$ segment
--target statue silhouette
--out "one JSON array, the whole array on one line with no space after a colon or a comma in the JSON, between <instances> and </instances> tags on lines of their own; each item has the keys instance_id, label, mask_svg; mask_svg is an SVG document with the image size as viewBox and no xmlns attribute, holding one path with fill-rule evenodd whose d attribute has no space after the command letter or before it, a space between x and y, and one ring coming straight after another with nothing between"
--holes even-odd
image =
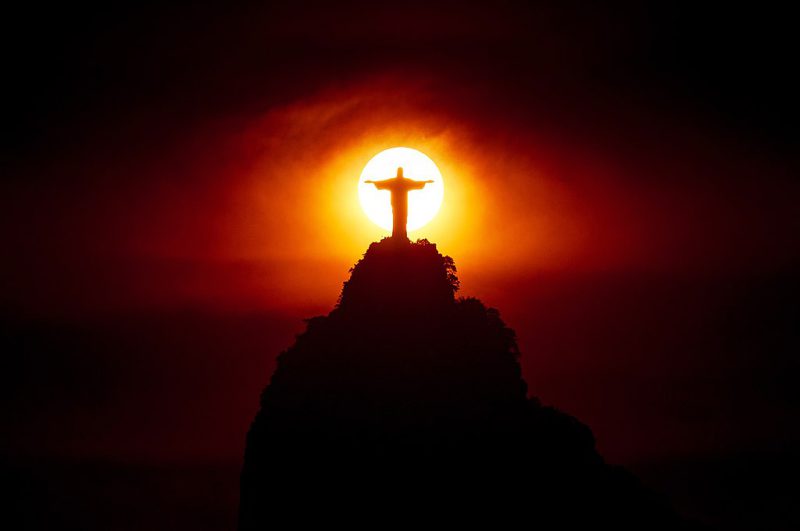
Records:
<instances>
[{"instance_id":1,"label":"statue silhouette","mask_svg":"<svg viewBox=\"0 0 800 531\"><path fill-rule=\"evenodd\" d=\"M433 180L417 181L403 177L403 167L398 167L396 177L380 181L367 180L364 184L374 184L378 190L389 190L391 193L391 203L393 214L393 223L392 238L407 240L408 196L409 191L422 189L426 184L435 182Z\"/></svg>"}]
</instances>

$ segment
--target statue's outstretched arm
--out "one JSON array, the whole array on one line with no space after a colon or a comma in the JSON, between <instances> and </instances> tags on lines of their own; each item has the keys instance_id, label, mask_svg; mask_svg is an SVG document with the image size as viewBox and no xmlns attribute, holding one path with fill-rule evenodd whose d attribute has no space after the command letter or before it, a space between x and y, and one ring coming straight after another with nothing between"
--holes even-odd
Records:
<instances>
[{"instance_id":1,"label":"statue's outstretched arm","mask_svg":"<svg viewBox=\"0 0 800 531\"><path fill-rule=\"evenodd\" d=\"M380 190L391 189L394 179L387 179L385 180L377 181L369 180L363 182L366 184L372 184L376 186Z\"/></svg>"},{"instance_id":2,"label":"statue's outstretched arm","mask_svg":"<svg viewBox=\"0 0 800 531\"><path fill-rule=\"evenodd\" d=\"M424 181L411 181L410 185L408 187L409 190L418 190L423 189L426 184L432 183L435 181L431 180L426 180Z\"/></svg>"}]
</instances>

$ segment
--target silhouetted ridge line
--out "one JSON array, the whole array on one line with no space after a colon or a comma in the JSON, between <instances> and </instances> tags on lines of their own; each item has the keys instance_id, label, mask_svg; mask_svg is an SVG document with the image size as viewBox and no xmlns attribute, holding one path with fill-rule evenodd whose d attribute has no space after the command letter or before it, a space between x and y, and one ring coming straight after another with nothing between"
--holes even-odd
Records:
<instances>
[{"instance_id":1,"label":"silhouetted ridge line","mask_svg":"<svg viewBox=\"0 0 800 531\"><path fill-rule=\"evenodd\" d=\"M308 319L306 331L278 359L277 367L261 398L261 407L248 434L241 484L240 530L252 530L291 522L293 526L337 523L373 529L404 522L408 525L436 521L449 527L481 523L495 527L516 527L518 521L530 521L535 526L608 525L630 529L675 529L680 520L623 470L606 465L596 451L591 430L572 417L527 398L514 332L504 324L497 311L472 298L455 299L459 285L453 260L438 253L435 245L423 240L414 243L388 238L372 244L344 284L338 305L329 315Z\"/></svg>"},{"instance_id":2,"label":"silhouetted ridge line","mask_svg":"<svg viewBox=\"0 0 800 531\"><path fill-rule=\"evenodd\" d=\"M380 242L371 244L364 256L351 270L351 279L345 282L339 301L338 308L343 310L363 313L372 311L410 313L436 311L453 304L455 292L460 288L453 259L440 254L434 245L423 239L413 243L406 240L391 238L386 238Z\"/></svg>"}]
</instances>

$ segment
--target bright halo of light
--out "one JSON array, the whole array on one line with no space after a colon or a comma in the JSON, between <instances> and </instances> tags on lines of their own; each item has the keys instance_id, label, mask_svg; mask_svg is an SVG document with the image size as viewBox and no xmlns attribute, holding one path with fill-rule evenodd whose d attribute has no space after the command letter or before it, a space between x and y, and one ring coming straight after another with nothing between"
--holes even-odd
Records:
<instances>
[{"instance_id":1,"label":"bright halo of light","mask_svg":"<svg viewBox=\"0 0 800 531\"><path fill-rule=\"evenodd\" d=\"M378 181L395 177L398 167L403 167L404 177L415 180L434 180L422 189L410 191L408 195L408 217L407 230L411 231L421 228L433 219L441 206L444 193L443 178L437 166L428 156L417 150L405 147L393 147L380 152L367 163L360 176L358 188L360 203L364 211L371 221L388 231L392 229L392 211L389 191L377 189L374 185L365 183L366 180Z\"/></svg>"}]
</instances>

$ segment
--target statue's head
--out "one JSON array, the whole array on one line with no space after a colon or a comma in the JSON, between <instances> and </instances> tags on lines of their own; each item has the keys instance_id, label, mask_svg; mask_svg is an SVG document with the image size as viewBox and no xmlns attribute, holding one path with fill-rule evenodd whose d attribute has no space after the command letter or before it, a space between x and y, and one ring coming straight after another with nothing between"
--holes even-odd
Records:
<instances>
[{"instance_id":1,"label":"statue's head","mask_svg":"<svg viewBox=\"0 0 800 531\"><path fill-rule=\"evenodd\" d=\"M397 177L399 178L403 178L403 169L402 167L398 167L397 172Z\"/></svg>"}]
</instances>

